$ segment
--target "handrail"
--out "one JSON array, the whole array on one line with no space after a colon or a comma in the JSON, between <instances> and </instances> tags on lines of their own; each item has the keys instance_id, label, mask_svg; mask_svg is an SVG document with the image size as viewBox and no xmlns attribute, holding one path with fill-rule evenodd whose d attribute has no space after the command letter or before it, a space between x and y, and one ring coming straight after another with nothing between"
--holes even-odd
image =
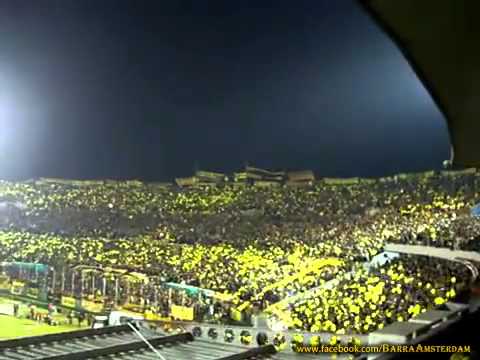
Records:
<instances>
[{"instance_id":1,"label":"handrail","mask_svg":"<svg viewBox=\"0 0 480 360\"><path fill-rule=\"evenodd\" d=\"M137 341L128 343L109 346L100 348L62 354L52 355L53 356L42 357L41 360L82 360L94 358L133 351L136 351L144 349L148 349L148 345L143 341ZM158 337L149 339L150 344L155 347L156 346L162 345L170 343L193 341L194 339L192 333L184 333L165 337Z\"/></svg>"},{"instance_id":2,"label":"handrail","mask_svg":"<svg viewBox=\"0 0 480 360\"><path fill-rule=\"evenodd\" d=\"M258 356L265 355L272 355L278 352L276 350L273 345L267 345L265 346L259 347L251 349L241 353L233 354L216 360L241 360L253 358L257 358Z\"/></svg>"}]
</instances>

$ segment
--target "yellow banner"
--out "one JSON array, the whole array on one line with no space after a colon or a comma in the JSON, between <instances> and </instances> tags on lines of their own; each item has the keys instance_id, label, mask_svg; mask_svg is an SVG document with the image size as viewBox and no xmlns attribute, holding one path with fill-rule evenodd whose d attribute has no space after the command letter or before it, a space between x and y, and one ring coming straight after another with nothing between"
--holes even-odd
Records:
<instances>
[{"instance_id":1,"label":"yellow banner","mask_svg":"<svg viewBox=\"0 0 480 360\"><path fill-rule=\"evenodd\" d=\"M167 322L171 320L168 318L163 317L158 314L154 313L150 311L148 311L144 313L144 316L145 320L150 321L158 321Z\"/></svg>"},{"instance_id":2,"label":"yellow banner","mask_svg":"<svg viewBox=\"0 0 480 360\"><path fill-rule=\"evenodd\" d=\"M101 312L103 309L103 304L92 301L86 300L82 300L82 307L86 310L92 312Z\"/></svg>"},{"instance_id":3,"label":"yellow banner","mask_svg":"<svg viewBox=\"0 0 480 360\"><path fill-rule=\"evenodd\" d=\"M68 307L72 307L72 308L76 307L76 299L72 297L62 296L61 301L61 305Z\"/></svg>"},{"instance_id":4,"label":"yellow banner","mask_svg":"<svg viewBox=\"0 0 480 360\"><path fill-rule=\"evenodd\" d=\"M194 317L194 309L190 307L179 306L177 305L172 305L171 308L171 316L176 319L182 320L193 321Z\"/></svg>"}]
</instances>

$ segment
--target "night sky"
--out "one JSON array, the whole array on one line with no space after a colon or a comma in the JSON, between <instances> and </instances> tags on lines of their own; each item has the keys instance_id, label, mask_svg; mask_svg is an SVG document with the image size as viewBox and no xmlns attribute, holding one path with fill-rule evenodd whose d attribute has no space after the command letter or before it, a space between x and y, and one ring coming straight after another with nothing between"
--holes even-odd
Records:
<instances>
[{"instance_id":1,"label":"night sky","mask_svg":"<svg viewBox=\"0 0 480 360\"><path fill-rule=\"evenodd\" d=\"M245 163L271 169L313 169L318 176L375 176L440 168L443 160L450 157L447 129L442 116L398 50L353 0L226 1L56 0L0 0L0 179L25 179L38 177L139 179L165 181L192 174L195 168L226 172L238 171Z\"/></svg>"}]
</instances>

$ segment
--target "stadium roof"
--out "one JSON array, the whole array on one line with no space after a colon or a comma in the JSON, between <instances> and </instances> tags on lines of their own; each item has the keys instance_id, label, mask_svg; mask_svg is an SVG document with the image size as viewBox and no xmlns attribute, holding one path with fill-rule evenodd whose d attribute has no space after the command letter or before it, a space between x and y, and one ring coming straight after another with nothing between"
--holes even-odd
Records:
<instances>
[{"instance_id":1,"label":"stadium roof","mask_svg":"<svg viewBox=\"0 0 480 360\"><path fill-rule=\"evenodd\" d=\"M397 44L447 120L452 147L452 159L455 165L480 166L480 143L477 139L480 132L480 60L480 22L477 17L480 12L480 0L403 0L399 1L377 0L359 0L373 17Z\"/></svg>"}]
</instances>

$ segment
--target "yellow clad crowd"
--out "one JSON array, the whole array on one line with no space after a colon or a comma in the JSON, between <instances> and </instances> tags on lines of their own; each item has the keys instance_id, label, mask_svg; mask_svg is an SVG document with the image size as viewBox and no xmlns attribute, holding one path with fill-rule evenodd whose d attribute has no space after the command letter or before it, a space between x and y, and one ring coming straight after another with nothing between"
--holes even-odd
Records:
<instances>
[{"instance_id":1,"label":"yellow clad crowd","mask_svg":"<svg viewBox=\"0 0 480 360\"><path fill-rule=\"evenodd\" d=\"M146 184L138 182L88 182L78 183L26 182L22 183L0 182L0 261L24 261L45 263L59 270L80 264L102 267L124 267L156 275L160 281L190 285L229 295L234 300L222 312L235 308L250 314L269 310L272 305L284 301L286 305L284 309L292 327L314 332L367 333L395 321L402 321L455 298L460 291L468 287L469 271L457 264L427 258L402 256L380 267L365 268L365 263L382 251L386 242L392 242L478 250L480 222L469 213L480 197L476 190L480 184L480 176L475 173L462 174L422 174L340 184L333 184L320 181L303 187L282 186L260 187L227 183L186 189L164 184Z\"/></svg>"},{"instance_id":2,"label":"yellow clad crowd","mask_svg":"<svg viewBox=\"0 0 480 360\"><path fill-rule=\"evenodd\" d=\"M332 287L320 287L309 294L307 298L290 305L294 327L313 332L327 331L338 334L359 333L368 333L396 321L405 321L433 307L455 299L458 291L466 288L471 277L468 269L459 264L450 264L446 261L436 260L418 256L413 257L404 256L391 261L384 267L367 270L361 267L350 273L345 273L337 277Z\"/></svg>"}]
</instances>

